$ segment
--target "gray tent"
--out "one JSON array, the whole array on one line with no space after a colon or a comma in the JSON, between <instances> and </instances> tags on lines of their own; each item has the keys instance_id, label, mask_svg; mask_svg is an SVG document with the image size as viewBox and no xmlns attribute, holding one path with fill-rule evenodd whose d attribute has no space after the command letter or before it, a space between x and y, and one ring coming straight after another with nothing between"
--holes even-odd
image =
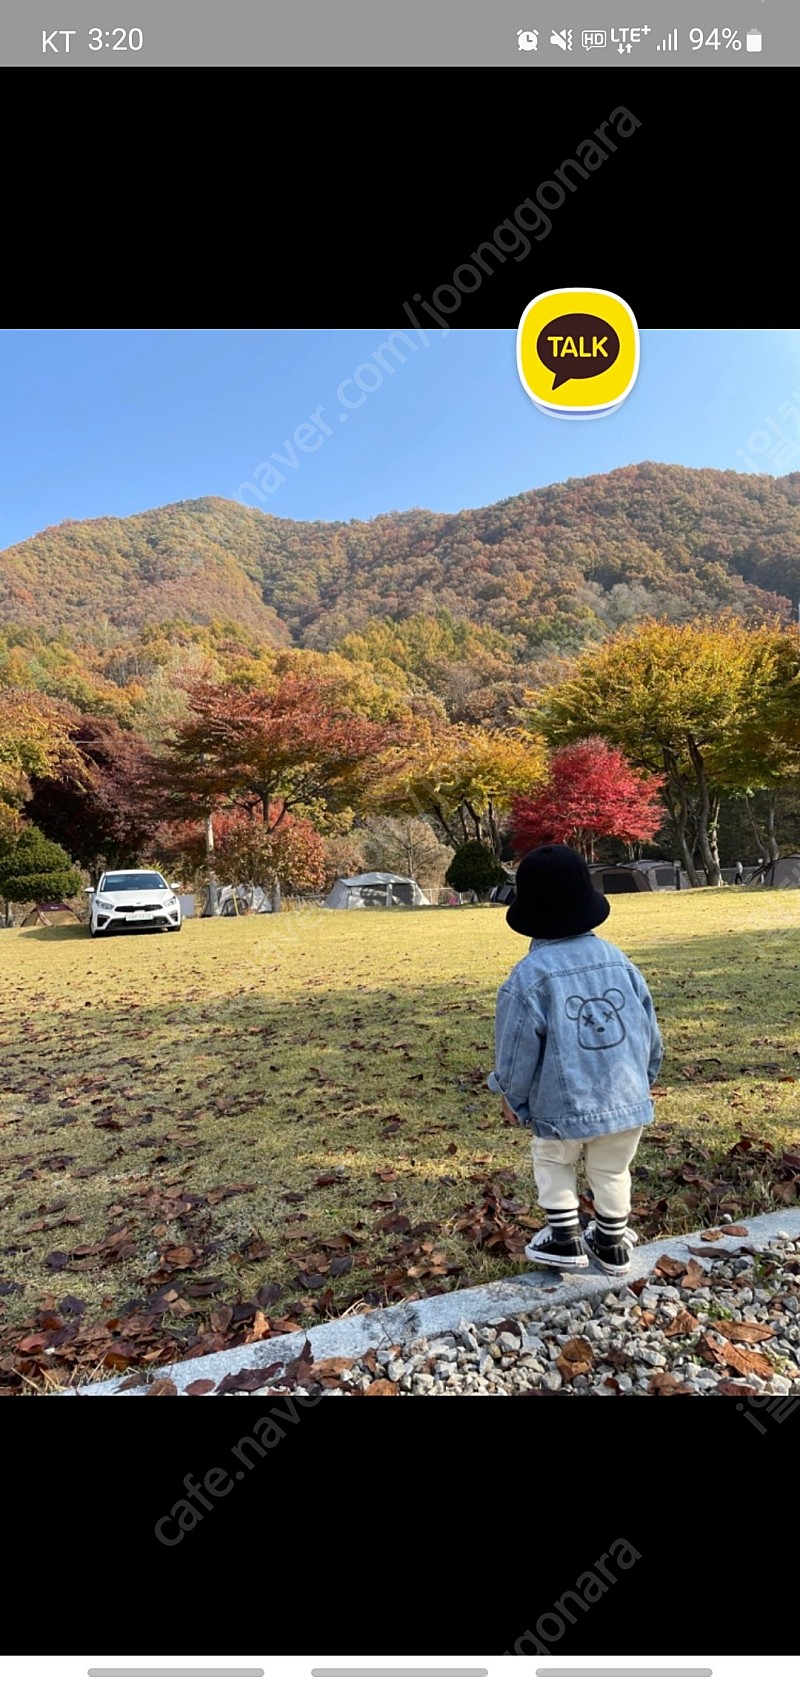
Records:
<instances>
[{"instance_id":1,"label":"gray tent","mask_svg":"<svg viewBox=\"0 0 800 1689\"><path fill-rule=\"evenodd\" d=\"M506 905L511 903L515 895L515 886L511 881L492 887L489 893L488 902L497 904Z\"/></svg>"},{"instance_id":2,"label":"gray tent","mask_svg":"<svg viewBox=\"0 0 800 1689\"><path fill-rule=\"evenodd\" d=\"M627 869L633 866L646 876L651 890L676 890L675 877L676 872L673 861L665 859L648 859L642 858L633 863L618 864L619 867ZM687 873L680 869L680 886L684 889L688 888L690 883Z\"/></svg>"},{"instance_id":3,"label":"gray tent","mask_svg":"<svg viewBox=\"0 0 800 1689\"><path fill-rule=\"evenodd\" d=\"M655 889L647 875L642 869L642 864L630 863L623 866L611 864L598 864L589 866L589 870L595 889L607 895L651 890Z\"/></svg>"},{"instance_id":4,"label":"gray tent","mask_svg":"<svg viewBox=\"0 0 800 1689\"><path fill-rule=\"evenodd\" d=\"M800 855L794 854L780 858L765 868L762 883L770 887L785 889L800 889Z\"/></svg>"},{"instance_id":5,"label":"gray tent","mask_svg":"<svg viewBox=\"0 0 800 1689\"><path fill-rule=\"evenodd\" d=\"M414 880L398 875L382 872L371 872L358 875L337 879L324 902L324 907L335 909L367 909L429 906L429 901Z\"/></svg>"}]
</instances>

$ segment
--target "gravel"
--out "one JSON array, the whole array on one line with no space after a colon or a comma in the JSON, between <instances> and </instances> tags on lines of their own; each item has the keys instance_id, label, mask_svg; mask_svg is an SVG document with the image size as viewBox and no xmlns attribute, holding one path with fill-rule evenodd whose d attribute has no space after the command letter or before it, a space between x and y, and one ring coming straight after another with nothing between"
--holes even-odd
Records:
<instances>
[{"instance_id":1,"label":"gravel","mask_svg":"<svg viewBox=\"0 0 800 1689\"><path fill-rule=\"evenodd\" d=\"M654 1269L644 1282L609 1287L569 1307L552 1306L540 1322L507 1319L488 1328L471 1325L402 1347L392 1344L350 1361L339 1383L327 1376L322 1384L328 1394L485 1395L521 1395L534 1393L592 1396L737 1393L767 1395L800 1395L800 1243L784 1234L760 1252L737 1240L723 1259L697 1258L706 1284L690 1288ZM764 1337L757 1343L717 1328L726 1320L761 1326ZM667 1332L676 1320L692 1329L670 1336ZM273 1394L282 1387L279 1376L261 1394Z\"/></svg>"}]
</instances>

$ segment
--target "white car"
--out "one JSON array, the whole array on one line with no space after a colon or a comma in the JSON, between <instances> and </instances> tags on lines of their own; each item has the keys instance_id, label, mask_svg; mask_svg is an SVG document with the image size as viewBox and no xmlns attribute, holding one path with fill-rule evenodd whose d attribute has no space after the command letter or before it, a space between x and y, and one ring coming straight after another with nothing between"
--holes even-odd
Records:
<instances>
[{"instance_id":1,"label":"white car","mask_svg":"<svg viewBox=\"0 0 800 1689\"><path fill-rule=\"evenodd\" d=\"M90 936L96 938L106 933L128 931L180 931L182 924L181 906L175 892L180 888L168 884L157 870L132 870L107 871L101 876L97 888L87 886L86 891L90 899L89 926Z\"/></svg>"}]
</instances>

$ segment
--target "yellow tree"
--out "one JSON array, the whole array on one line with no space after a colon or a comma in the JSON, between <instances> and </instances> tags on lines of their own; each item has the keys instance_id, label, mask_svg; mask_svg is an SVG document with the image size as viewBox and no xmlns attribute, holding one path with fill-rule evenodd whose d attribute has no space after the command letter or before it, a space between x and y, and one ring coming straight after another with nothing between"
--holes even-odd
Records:
<instances>
[{"instance_id":1,"label":"yellow tree","mask_svg":"<svg viewBox=\"0 0 800 1689\"><path fill-rule=\"evenodd\" d=\"M16 804L28 794L27 776L48 777L62 761L78 765L80 760L70 740L68 718L55 702L46 696L31 691L10 688L0 690L0 797Z\"/></svg>"},{"instance_id":2,"label":"yellow tree","mask_svg":"<svg viewBox=\"0 0 800 1689\"><path fill-rule=\"evenodd\" d=\"M721 882L716 832L721 791L733 789L742 776L743 732L754 720L754 676L759 670L757 646L762 630L751 630L732 618L679 625L652 621L621 632L606 644L581 654L569 678L535 698L534 719L555 743L567 743L596 733L621 749L635 766L663 776L665 794L678 849L691 882L697 884L691 839L693 833L709 885ZM769 663L765 661L760 690L769 690Z\"/></svg>"},{"instance_id":3,"label":"yellow tree","mask_svg":"<svg viewBox=\"0 0 800 1689\"><path fill-rule=\"evenodd\" d=\"M758 850L765 860L774 861L780 853L776 832L776 802L781 787L797 780L800 770L800 629L795 625L772 625L752 629L748 637L749 657L739 727L730 744L721 775L725 786L743 798ZM758 821L753 800L760 796L763 801L764 822Z\"/></svg>"},{"instance_id":4,"label":"yellow tree","mask_svg":"<svg viewBox=\"0 0 800 1689\"><path fill-rule=\"evenodd\" d=\"M531 794L546 776L547 758L544 742L539 734L422 722L409 743L397 745L380 757L370 795L371 807L377 810L398 808L402 811L435 816L451 844L456 847L470 837L490 844L498 856L501 849L499 820L517 794Z\"/></svg>"}]
</instances>

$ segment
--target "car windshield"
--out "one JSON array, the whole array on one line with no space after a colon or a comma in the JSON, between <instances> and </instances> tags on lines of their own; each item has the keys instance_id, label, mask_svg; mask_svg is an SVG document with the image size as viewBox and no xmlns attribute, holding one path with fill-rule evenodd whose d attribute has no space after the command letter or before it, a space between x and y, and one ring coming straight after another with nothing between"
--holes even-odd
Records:
<instances>
[{"instance_id":1,"label":"car windshield","mask_svg":"<svg viewBox=\"0 0 800 1689\"><path fill-rule=\"evenodd\" d=\"M168 888L164 879L159 873L142 871L138 873L128 873L108 874L103 877L99 888L103 893L156 890L160 891Z\"/></svg>"}]
</instances>

